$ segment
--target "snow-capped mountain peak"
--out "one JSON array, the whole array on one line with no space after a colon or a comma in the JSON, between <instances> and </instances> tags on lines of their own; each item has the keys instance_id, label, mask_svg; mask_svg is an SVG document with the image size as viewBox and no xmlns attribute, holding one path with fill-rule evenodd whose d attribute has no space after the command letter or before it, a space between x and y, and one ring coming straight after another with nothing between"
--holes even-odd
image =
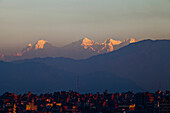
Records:
<instances>
[{"instance_id":1,"label":"snow-capped mountain peak","mask_svg":"<svg viewBox=\"0 0 170 113\"><path fill-rule=\"evenodd\" d=\"M35 49L34 47L35 50L39 49L43 49L45 44L47 43L47 41L41 40L39 40L35 45Z\"/></svg>"},{"instance_id":2,"label":"snow-capped mountain peak","mask_svg":"<svg viewBox=\"0 0 170 113\"><path fill-rule=\"evenodd\" d=\"M28 47L32 47L32 43L31 45L29 42Z\"/></svg>"},{"instance_id":3,"label":"snow-capped mountain peak","mask_svg":"<svg viewBox=\"0 0 170 113\"><path fill-rule=\"evenodd\" d=\"M105 50L103 49L107 49L107 52L112 52L114 50L114 46L117 45L121 44L122 42L122 41L110 39L108 39L106 40L101 44L106 46L102 49Z\"/></svg>"},{"instance_id":4,"label":"snow-capped mountain peak","mask_svg":"<svg viewBox=\"0 0 170 113\"><path fill-rule=\"evenodd\" d=\"M108 39L103 42L107 44L117 45L121 43L122 43L122 41L110 39Z\"/></svg>"},{"instance_id":5,"label":"snow-capped mountain peak","mask_svg":"<svg viewBox=\"0 0 170 113\"><path fill-rule=\"evenodd\" d=\"M83 38L83 39L72 43L67 45L63 47L57 47L52 45L47 41L43 40L39 40L34 44L29 43L26 48L23 49L19 52L15 53L12 58L12 56L0 55L0 59L4 59L3 58L12 60L17 59L22 59L40 57L67 57L75 59L81 59L88 58L95 55L111 52L119 49L131 43L138 42L133 38L122 41L118 40L110 39L105 40L103 43L99 43L94 41L87 38Z\"/></svg>"},{"instance_id":6,"label":"snow-capped mountain peak","mask_svg":"<svg viewBox=\"0 0 170 113\"><path fill-rule=\"evenodd\" d=\"M125 42L134 43L138 41L134 38L129 38L131 39L126 39L121 42Z\"/></svg>"},{"instance_id":7,"label":"snow-capped mountain peak","mask_svg":"<svg viewBox=\"0 0 170 113\"><path fill-rule=\"evenodd\" d=\"M130 39L130 43L134 43L137 42L136 39L132 38Z\"/></svg>"},{"instance_id":8,"label":"snow-capped mountain peak","mask_svg":"<svg viewBox=\"0 0 170 113\"><path fill-rule=\"evenodd\" d=\"M81 46L83 46L85 50L86 49L89 47L90 47L95 44L95 42L87 38L84 38L82 41Z\"/></svg>"},{"instance_id":9,"label":"snow-capped mountain peak","mask_svg":"<svg viewBox=\"0 0 170 113\"><path fill-rule=\"evenodd\" d=\"M20 52L18 52L17 51L16 56L23 56L23 54L33 49L36 50L45 48L44 47L44 45L48 42L43 40L38 40L36 44L33 46L30 42L27 47Z\"/></svg>"}]
</instances>

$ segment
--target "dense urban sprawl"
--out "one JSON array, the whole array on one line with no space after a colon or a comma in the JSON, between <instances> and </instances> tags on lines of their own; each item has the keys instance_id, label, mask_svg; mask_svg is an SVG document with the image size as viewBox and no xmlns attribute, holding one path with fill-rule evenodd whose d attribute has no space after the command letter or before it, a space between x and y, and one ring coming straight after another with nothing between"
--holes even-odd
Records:
<instances>
[{"instance_id":1,"label":"dense urban sprawl","mask_svg":"<svg viewBox=\"0 0 170 113\"><path fill-rule=\"evenodd\" d=\"M131 91L124 93L108 93L108 91L103 92L105 93L87 94L80 94L76 92L72 91L67 92L63 91L61 92L49 93L37 95L33 94L30 91L26 94L21 95L17 95L13 93L9 93L7 92L0 96L0 112L19 113L27 112L44 113L55 113L59 112L74 113L107 113L111 112L114 113L170 113L170 91L164 91L166 92L158 91L154 93L145 92L137 93L133 93L133 91Z\"/></svg>"}]
</instances>

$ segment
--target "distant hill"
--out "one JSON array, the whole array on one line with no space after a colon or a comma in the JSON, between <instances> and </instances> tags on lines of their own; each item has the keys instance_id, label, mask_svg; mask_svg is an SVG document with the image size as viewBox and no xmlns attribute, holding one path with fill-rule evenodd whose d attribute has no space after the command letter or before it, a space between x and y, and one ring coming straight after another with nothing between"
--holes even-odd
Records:
<instances>
[{"instance_id":1,"label":"distant hill","mask_svg":"<svg viewBox=\"0 0 170 113\"><path fill-rule=\"evenodd\" d=\"M101 76L102 74L104 76L109 73L109 75L116 76L125 79L129 79L125 81L131 81L135 83L136 85L145 90L154 91L159 89L162 90L170 90L170 51L169 53L170 47L170 40L144 40L139 42L128 45L123 47L118 50L112 52L99 55L83 60L75 60L67 58L37 58L28 60L16 61L14 62L16 63L31 62L38 63L42 63L57 69L70 72L79 74L81 76L85 77L84 80L88 81L92 75L93 81L95 81L95 77L98 84L103 80L103 84L108 83L107 80L112 80L113 84L115 83L114 81L114 77L109 78L110 76L102 79L102 77L99 79L100 74L96 74L93 73L98 73L102 72ZM118 88L121 85L113 85ZM97 86L101 86L99 84L95 87L98 88ZM89 83L87 83L87 87ZM89 78L87 77L90 76Z\"/></svg>"}]
</instances>

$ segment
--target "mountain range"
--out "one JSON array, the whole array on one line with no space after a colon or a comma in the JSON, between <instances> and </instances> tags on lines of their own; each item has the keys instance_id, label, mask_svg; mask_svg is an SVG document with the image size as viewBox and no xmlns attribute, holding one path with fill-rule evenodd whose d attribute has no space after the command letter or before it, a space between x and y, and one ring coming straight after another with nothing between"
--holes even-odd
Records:
<instances>
[{"instance_id":1,"label":"mountain range","mask_svg":"<svg viewBox=\"0 0 170 113\"><path fill-rule=\"evenodd\" d=\"M103 43L99 43L94 41L87 38L84 38L80 40L67 45L63 47L58 47L54 46L47 41L43 40L38 40L37 43L33 44L28 44L28 46L20 51L16 53L13 55L7 55L1 54L0 56L1 60L9 61L25 59L29 59L38 57L42 58L47 57L63 57L77 59L85 59L95 55L111 52L129 44L132 43L136 42L136 40L132 38L133 39L129 39L122 41L110 39L105 40Z\"/></svg>"},{"instance_id":2,"label":"mountain range","mask_svg":"<svg viewBox=\"0 0 170 113\"><path fill-rule=\"evenodd\" d=\"M108 53L106 52L86 59L76 60L71 58L57 57L56 58L50 57L42 58L38 58L19 60L8 62L1 61L0 64L0 77L1 75L0 84L1 87L0 92L8 91L17 92L21 93L30 90L37 93L48 92L63 90L75 90L79 89L80 92L102 92L107 89L110 91L114 92L134 90L135 92L140 91L147 91L166 90L170 90L170 40L144 40L134 43L132 43L114 51ZM34 47L42 48L42 46L36 46ZM73 45L77 46L73 42L72 46Z\"/></svg>"}]
</instances>

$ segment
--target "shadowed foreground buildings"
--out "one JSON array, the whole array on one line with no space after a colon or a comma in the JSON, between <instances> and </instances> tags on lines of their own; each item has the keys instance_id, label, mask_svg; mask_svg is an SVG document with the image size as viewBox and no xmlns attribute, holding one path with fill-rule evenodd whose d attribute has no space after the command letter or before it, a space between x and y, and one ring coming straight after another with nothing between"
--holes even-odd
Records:
<instances>
[{"instance_id":1,"label":"shadowed foreground buildings","mask_svg":"<svg viewBox=\"0 0 170 113\"><path fill-rule=\"evenodd\" d=\"M43 113L47 112L51 113L52 112L73 112L82 113L80 112L86 113L93 112L91 113L98 112L103 112L124 113L169 113L170 111L170 91L162 92L163 91L158 91L154 93L150 93L146 92L142 93L138 93L134 94L133 92L119 93L108 93L108 91L106 91L102 94L99 93L95 94L81 94L72 91L66 92L62 91L64 92L56 92L52 94L49 93L45 94L41 94L38 96L30 92L27 94L20 95L16 95L13 93L4 93L4 94L0 96L0 112L9 112L13 113L24 112L39 112Z\"/></svg>"}]
</instances>

